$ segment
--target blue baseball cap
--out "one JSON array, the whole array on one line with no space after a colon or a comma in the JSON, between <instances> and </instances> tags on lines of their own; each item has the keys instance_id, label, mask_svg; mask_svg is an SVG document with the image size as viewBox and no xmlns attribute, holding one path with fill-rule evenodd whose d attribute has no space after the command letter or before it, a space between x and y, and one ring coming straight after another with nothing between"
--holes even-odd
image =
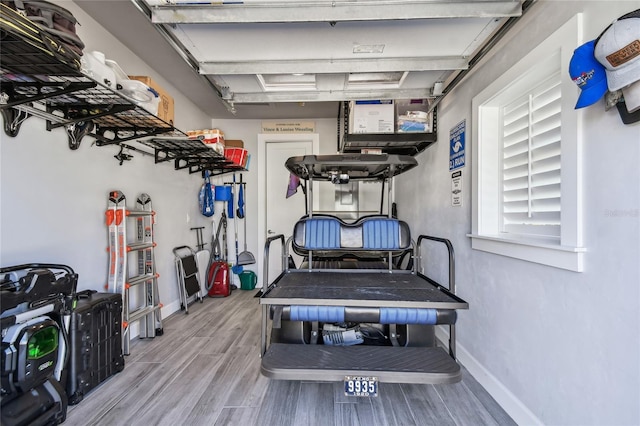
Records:
<instances>
[{"instance_id":1,"label":"blue baseball cap","mask_svg":"<svg viewBox=\"0 0 640 426\"><path fill-rule=\"evenodd\" d=\"M595 40L592 40L575 49L569 65L569 73L571 78L581 90L575 109L586 107L593 104L602 98L608 89L605 68L594 56L595 44Z\"/></svg>"}]
</instances>

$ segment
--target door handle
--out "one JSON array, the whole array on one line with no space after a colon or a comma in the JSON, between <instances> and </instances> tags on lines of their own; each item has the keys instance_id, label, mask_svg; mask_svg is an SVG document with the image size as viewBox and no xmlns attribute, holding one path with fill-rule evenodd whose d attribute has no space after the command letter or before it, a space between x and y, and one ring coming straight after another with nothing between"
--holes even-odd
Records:
<instances>
[{"instance_id":1,"label":"door handle","mask_svg":"<svg viewBox=\"0 0 640 426\"><path fill-rule=\"evenodd\" d=\"M275 232L269 229L267 232L269 236L270 235L275 234Z\"/></svg>"}]
</instances>

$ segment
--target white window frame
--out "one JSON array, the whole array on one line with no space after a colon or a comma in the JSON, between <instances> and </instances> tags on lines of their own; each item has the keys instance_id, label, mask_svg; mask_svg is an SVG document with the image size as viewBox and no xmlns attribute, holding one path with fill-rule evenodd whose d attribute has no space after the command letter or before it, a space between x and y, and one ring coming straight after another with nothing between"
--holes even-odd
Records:
<instances>
[{"instance_id":1,"label":"white window frame","mask_svg":"<svg viewBox=\"0 0 640 426\"><path fill-rule=\"evenodd\" d=\"M574 108L579 90L570 78L567 70L574 49L582 43L582 15L577 14L486 88L472 99L472 159L475 166L472 192L472 248L514 258L578 272L583 272L583 255L585 251L583 246L582 177L581 111ZM560 61L562 99L561 110L561 225L560 238L549 238L505 233L501 231L502 211L502 200L501 131L498 107L492 101L509 88L527 83L527 78L535 77L537 72L548 70L552 61Z\"/></svg>"}]
</instances>

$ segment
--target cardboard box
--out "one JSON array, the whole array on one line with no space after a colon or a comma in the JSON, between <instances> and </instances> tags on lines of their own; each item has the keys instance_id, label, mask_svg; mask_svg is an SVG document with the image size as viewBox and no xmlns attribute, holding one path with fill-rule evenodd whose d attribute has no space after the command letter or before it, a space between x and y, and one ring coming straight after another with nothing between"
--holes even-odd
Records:
<instances>
[{"instance_id":1,"label":"cardboard box","mask_svg":"<svg viewBox=\"0 0 640 426\"><path fill-rule=\"evenodd\" d=\"M350 101L349 125L350 133L394 133L394 122L395 115L394 104L392 100L386 101Z\"/></svg>"},{"instance_id":2,"label":"cardboard box","mask_svg":"<svg viewBox=\"0 0 640 426\"><path fill-rule=\"evenodd\" d=\"M221 130L217 129L204 129L202 130L190 130L186 132L188 137L191 139L198 139L202 141L206 146L214 150L223 157L226 144L225 143L224 134Z\"/></svg>"},{"instance_id":3,"label":"cardboard box","mask_svg":"<svg viewBox=\"0 0 640 426\"><path fill-rule=\"evenodd\" d=\"M158 108L158 112L157 116L161 119L173 125L174 123L174 101L173 97L168 94L164 89L148 76L129 76L130 79L140 81L156 91L160 95L161 101Z\"/></svg>"},{"instance_id":4,"label":"cardboard box","mask_svg":"<svg viewBox=\"0 0 640 426\"><path fill-rule=\"evenodd\" d=\"M244 144L242 140L230 140L226 139L225 142L226 147L231 148L244 148Z\"/></svg>"}]
</instances>

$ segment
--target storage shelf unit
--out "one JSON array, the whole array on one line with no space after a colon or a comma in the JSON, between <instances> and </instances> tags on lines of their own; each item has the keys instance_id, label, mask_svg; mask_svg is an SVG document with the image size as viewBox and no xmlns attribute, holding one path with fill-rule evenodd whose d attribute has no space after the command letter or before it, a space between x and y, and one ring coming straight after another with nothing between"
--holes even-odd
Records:
<instances>
[{"instance_id":1,"label":"storage shelf unit","mask_svg":"<svg viewBox=\"0 0 640 426\"><path fill-rule=\"evenodd\" d=\"M95 138L98 146L115 145L154 157L156 163L174 160L175 170L188 169L190 173L209 171L214 175L244 170L208 147L200 141L188 139L184 133L110 88L99 83L79 71L80 64L53 55L45 45L24 38L3 22L0 27L2 34L2 58L0 62L0 111L3 117L5 134L16 137L21 125L27 118L34 116L46 120L46 130L62 127L66 128L70 149L77 149L83 137L89 135ZM153 153L125 143L133 140L154 149ZM129 158L121 152L116 158L122 163ZM167 139L140 139L161 135Z\"/></svg>"},{"instance_id":2,"label":"storage shelf unit","mask_svg":"<svg viewBox=\"0 0 640 426\"><path fill-rule=\"evenodd\" d=\"M338 122L339 151L345 153L360 153L364 149L380 149L383 153L403 155L415 155L423 151L437 141L437 107L433 111L433 119L432 132L420 133L381 133L355 134L349 133L349 109L348 102L344 102L340 104L340 112Z\"/></svg>"},{"instance_id":3,"label":"storage shelf unit","mask_svg":"<svg viewBox=\"0 0 640 426\"><path fill-rule=\"evenodd\" d=\"M22 40L2 25L2 60L0 66L0 89L1 93L0 106L4 120L5 132L10 136L16 136L23 121L31 115L46 119L48 131L58 127L65 127L68 133L70 149L77 149L83 136L89 134L98 140L97 145L117 144L142 137L166 133L176 132L173 126L157 117L118 93L86 76L77 69L78 63L67 63L51 54L42 46Z\"/></svg>"},{"instance_id":4,"label":"storage shelf unit","mask_svg":"<svg viewBox=\"0 0 640 426\"><path fill-rule=\"evenodd\" d=\"M139 143L150 147L154 149L155 162L158 163L169 161L174 161L175 170L188 169L190 173L203 172L209 170L212 175L217 175L232 172L246 171L245 169L226 158L204 144L201 140L176 137L159 137L139 141Z\"/></svg>"}]
</instances>

